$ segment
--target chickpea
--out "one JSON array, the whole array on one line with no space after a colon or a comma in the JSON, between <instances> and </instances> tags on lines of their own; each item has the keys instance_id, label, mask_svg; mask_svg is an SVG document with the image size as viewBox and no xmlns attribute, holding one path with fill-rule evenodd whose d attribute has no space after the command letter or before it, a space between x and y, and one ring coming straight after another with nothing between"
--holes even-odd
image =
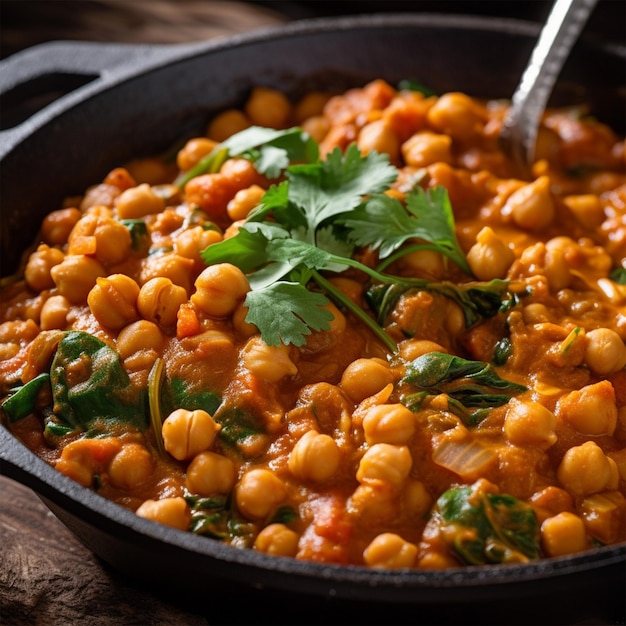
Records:
<instances>
[{"instance_id":1,"label":"chickpea","mask_svg":"<svg viewBox=\"0 0 626 626\"><path fill-rule=\"evenodd\" d=\"M256 520L267 518L274 510L278 506L287 499L287 491L281 479L268 469L259 468L250 470L245 473L235 488L235 501L240 512L249 519Z\"/></svg>"},{"instance_id":2,"label":"chickpea","mask_svg":"<svg viewBox=\"0 0 626 626\"><path fill-rule=\"evenodd\" d=\"M252 186L239 190L231 200L227 203L227 213L232 221L237 221L246 218L252 209L258 205L265 191L260 185L254 184Z\"/></svg>"},{"instance_id":3,"label":"chickpea","mask_svg":"<svg viewBox=\"0 0 626 626\"><path fill-rule=\"evenodd\" d=\"M360 523L364 525L388 524L393 522L399 513L399 509L396 498L397 492L386 484L380 482L375 484L374 483L362 484L355 489L348 501L348 511L351 516L358 518Z\"/></svg>"},{"instance_id":4,"label":"chickpea","mask_svg":"<svg viewBox=\"0 0 626 626\"><path fill-rule=\"evenodd\" d=\"M221 428L205 410L195 410L177 409L164 420L162 427L162 433L165 449L177 460L187 460L211 448L217 434Z\"/></svg>"},{"instance_id":5,"label":"chickpea","mask_svg":"<svg viewBox=\"0 0 626 626\"><path fill-rule=\"evenodd\" d=\"M115 185L107 183L102 183L89 187L81 200L79 208L85 214L89 212L94 208L100 211L104 208L109 209L113 207L115 200L120 194L120 189Z\"/></svg>"},{"instance_id":6,"label":"chickpea","mask_svg":"<svg viewBox=\"0 0 626 626\"><path fill-rule=\"evenodd\" d=\"M490 227L483 227L479 232L476 238L476 242L470 249L467 254L467 260L474 275L480 280L487 281L496 278L504 278L509 268L515 259L515 254L496 234Z\"/></svg>"},{"instance_id":7,"label":"chickpea","mask_svg":"<svg viewBox=\"0 0 626 626\"><path fill-rule=\"evenodd\" d=\"M124 191L116 198L115 205L118 219L137 219L145 216L162 212L165 208L165 201L159 196L154 191L148 183L143 183Z\"/></svg>"},{"instance_id":8,"label":"chickpea","mask_svg":"<svg viewBox=\"0 0 626 626\"><path fill-rule=\"evenodd\" d=\"M59 295L54 295L45 300L40 313L40 326L42 330L52 330L56 329L63 330L67 327L67 317L71 309L71 303L66 297Z\"/></svg>"},{"instance_id":9,"label":"chickpea","mask_svg":"<svg viewBox=\"0 0 626 626\"><path fill-rule=\"evenodd\" d=\"M188 490L192 493L207 497L218 494L228 494L232 489L236 481L237 471L233 461L227 457L211 451L203 451L196 455L187 468L186 483Z\"/></svg>"},{"instance_id":10,"label":"chickpea","mask_svg":"<svg viewBox=\"0 0 626 626\"><path fill-rule=\"evenodd\" d=\"M560 483L570 492L577 496L585 496L605 490L613 484L618 479L618 470L614 460L605 455L601 448L594 441L587 441L581 445L570 448L565 454L557 470L557 476Z\"/></svg>"},{"instance_id":11,"label":"chickpea","mask_svg":"<svg viewBox=\"0 0 626 626\"><path fill-rule=\"evenodd\" d=\"M275 523L267 526L260 531L255 540L254 547L258 551L277 556L295 557L298 550L299 535L285 525L280 523Z\"/></svg>"},{"instance_id":12,"label":"chickpea","mask_svg":"<svg viewBox=\"0 0 626 626\"><path fill-rule=\"evenodd\" d=\"M410 362L423 355L432 352L441 352L446 353L447 351L444 347L437 343L429 340L418 340L410 339L404 341L399 344L399 353L402 359L407 362Z\"/></svg>"},{"instance_id":13,"label":"chickpea","mask_svg":"<svg viewBox=\"0 0 626 626\"><path fill-rule=\"evenodd\" d=\"M300 124L310 118L317 116L322 115L326 103L329 99L330 95L326 93L317 91L307 93L296 105L295 104L293 118L295 123Z\"/></svg>"},{"instance_id":14,"label":"chickpea","mask_svg":"<svg viewBox=\"0 0 626 626\"><path fill-rule=\"evenodd\" d=\"M450 136L455 140L465 141L481 134L486 120L486 113L473 99L462 93L451 92L443 95L431 106L426 115L428 125L436 131Z\"/></svg>"},{"instance_id":15,"label":"chickpea","mask_svg":"<svg viewBox=\"0 0 626 626\"><path fill-rule=\"evenodd\" d=\"M170 163L163 160L157 157L146 157L144 158L136 158L126 162L125 168L117 168L122 174L116 182L118 187L122 190L135 186L140 183L146 183L152 185L158 185L169 179L171 170Z\"/></svg>"},{"instance_id":16,"label":"chickpea","mask_svg":"<svg viewBox=\"0 0 626 626\"><path fill-rule=\"evenodd\" d=\"M277 346L270 346L263 341L260 336L256 335L249 339L241 352L241 360L244 367L258 377L272 383L276 383L286 376L292 376L296 375L298 371L297 367L290 358L288 346L283 345Z\"/></svg>"},{"instance_id":17,"label":"chickpea","mask_svg":"<svg viewBox=\"0 0 626 626\"><path fill-rule=\"evenodd\" d=\"M388 154L391 162L397 162L400 155L400 146L398 138L386 121L382 119L378 119L367 124L360 129L357 139L357 145L361 152L365 154L372 152L377 152L383 154Z\"/></svg>"},{"instance_id":18,"label":"chickpea","mask_svg":"<svg viewBox=\"0 0 626 626\"><path fill-rule=\"evenodd\" d=\"M53 280L60 294L67 298L73 304L81 304L85 302L89 293L96 283L97 278L105 276L106 272L101 263L95 259L82 255L67 255L61 264L54 266L50 271Z\"/></svg>"},{"instance_id":19,"label":"chickpea","mask_svg":"<svg viewBox=\"0 0 626 626\"><path fill-rule=\"evenodd\" d=\"M65 446L62 450L60 459L56 462L55 469L86 487L92 487L94 475L104 472L107 466L114 457L123 448L119 439L115 437L107 437L105 438L91 438L74 440Z\"/></svg>"},{"instance_id":20,"label":"chickpea","mask_svg":"<svg viewBox=\"0 0 626 626\"><path fill-rule=\"evenodd\" d=\"M143 260L140 275L140 284L144 284L153 278L168 278L171 282L184 288L187 294L191 293L195 264L193 260L174 253L160 254L150 256Z\"/></svg>"},{"instance_id":21,"label":"chickpea","mask_svg":"<svg viewBox=\"0 0 626 626\"><path fill-rule=\"evenodd\" d=\"M363 426L366 442L370 445L381 443L401 445L408 443L415 433L417 427L415 414L403 405L398 403L377 405L368 409L363 419Z\"/></svg>"},{"instance_id":22,"label":"chickpea","mask_svg":"<svg viewBox=\"0 0 626 626\"><path fill-rule=\"evenodd\" d=\"M550 180L548 176L541 176L534 181L520 188L512 193L507 200L502 210L503 215L511 215L515 223L521 228L532 232L544 230L554 221L556 210L550 187Z\"/></svg>"},{"instance_id":23,"label":"chickpea","mask_svg":"<svg viewBox=\"0 0 626 626\"><path fill-rule=\"evenodd\" d=\"M382 390L386 386L394 381L394 376L388 363L382 359L376 358L359 358L348 365L342 375L340 385L353 402L358 403Z\"/></svg>"},{"instance_id":24,"label":"chickpea","mask_svg":"<svg viewBox=\"0 0 626 626\"><path fill-rule=\"evenodd\" d=\"M48 247L45 243L38 246L37 250L30 255L25 268L24 277L28 285L35 291L40 291L53 288L55 284L51 274L51 269L55 266L63 262L65 255L60 249Z\"/></svg>"},{"instance_id":25,"label":"chickpea","mask_svg":"<svg viewBox=\"0 0 626 626\"><path fill-rule=\"evenodd\" d=\"M250 289L248 280L240 269L230 263L222 263L207 267L198 277L195 282L196 291L191 297L191 301L206 314L215 317L224 317L232 314Z\"/></svg>"},{"instance_id":26,"label":"chickpea","mask_svg":"<svg viewBox=\"0 0 626 626\"><path fill-rule=\"evenodd\" d=\"M308 431L298 441L289 455L288 466L292 474L302 480L317 482L324 482L333 477L336 473L339 467L341 459L341 453L334 439L328 435L319 433L315 431Z\"/></svg>"},{"instance_id":27,"label":"chickpea","mask_svg":"<svg viewBox=\"0 0 626 626\"><path fill-rule=\"evenodd\" d=\"M135 512L139 517L166 525L179 530L184 531L188 529L191 518L191 513L184 498L182 497L169 497L158 500L147 500L139 506Z\"/></svg>"},{"instance_id":28,"label":"chickpea","mask_svg":"<svg viewBox=\"0 0 626 626\"><path fill-rule=\"evenodd\" d=\"M157 277L149 280L139 289L137 300L137 307L140 314L143 318L165 328L173 328L176 324L178 311L181 305L188 301L186 290L179 285L175 285L169 278Z\"/></svg>"},{"instance_id":29,"label":"chickpea","mask_svg":"<svg viewBox=\"0 0 626 626\"><path fill-rule=\"evenodd\" d=\"M287 128L292 111L292 105L283 93L277 90L265 87L256 87L253 90L244 107L245 113L252 124L260 126L278 129Z\"/></svg>"},{"instance_id":30,"label":"chickpea","mask_svg":"<svg viewBox=\"0 0 626 626\"><path fill-rule=\"evenodd\" d=\"M109 465L108 472L110 478L113 485L119 488L129 490L134 489L145 483L150 477L154 470L154 461L149 451L144 445L137 443L128 443L114 456Z\"/></svg>"},{"instance_id":31,"label":"chickpea","mask_svg":"<svg viewBox=\"0 0 626 626\"><path fill-rule=\"evenodd\" d=\"M600 328L591 330L586 333L586 338L587 342L584 359L588 367L597 375L604 376L614 373L622 369L626 364L626 346L619 334L609 328Z\"/></svg>"},{"instance_id":32,"label":"chickpea","mask_svg":"<svg viewBox=\"0 0 626 626\"><path fill-rule=\"evenodd\" d=\"M551 557L561 556L580 552L586 549L588 544L587 539L585 525L582 519L578 516L569 512L562 512L554 516L548 518L541 524L541 538L543 547L547 555Z\"/></svg>"},{"instance_id":33,"label":"chickpea","mask_svg":"<svg viewBox=\"0 0 626 626\"><path fill-rule=\"evenodd\" d=\"M217 115L210 123L207 130L208 137L217 142L221 142L233 135L253 125L244 113L235 109L230 109Z\"/></svg>"},{"instance_id":34,"label":"chickpea","mask_svg":"<svg viewBox=\"0 0 626 626\"><path fill-rule=\"evenodd\" d=\"M246 321L249 310L242 301L237 307L233 314L233 328L241 335L248 338L258 333L258 329L255 324Z\"/></svg>"},{"instance_id":35,"label":"chickpea","mask_svg":"<svg viewBox=\"0 0 626 626\"><path fill-rule=\"evenodd\" d=\"M359 282L353 279L338 276L336 277L329 278L329 282L333 284L338 289L353 302L359 305L361 305L363 301L363 293L364 289L362 283Z\"/></svg>"},{"instance_id":36,"label":"chickpea","mask_svg":"<svg viewBox=\"0 0 626 626\"><path fill-rule=\"evenodd\" d=\"M409 478L406 483L403 493L402 499L404 507L408 514L414 519L418 519L425 515L431 508L433 500L426 487L422 481Z\"/></svg>"},{"instance_id":37,"label":"chickpea","mask_svg":"<svg viewBox=\"0 0 626 626\"><path fill-rule=\"evenodd\" d=\"M419 274L434 278L442 278L445 268L443 256L439 253L431 250L418 250L410 253L403 256L400 261L403 266Z\"/></svg>"},{"instance_id":38,"label":"chickpea","mask_svg":"<svg viewBox=\"0 0 626 626\"><path fill-rule=\"evenodd\" d=\"M552 292L557 292L569 286L572 280L572 274L566 258L566 251L561 248L553 247L549 246L550 242L547 242L544 260L544 272Z\"/></svg>"},{"instance_id":39,"label":"chickpea","mask_svg":"<svg viewBox=\"0 0 626 626\"><path fill-rule=\"evenodd\" d=\"M523 308L523 319L526 324L535 324L548 322L550 315L547 307L541 303L530 303Z\"/></svg>"},{"instance_id":40,"label":"chickpea","mask_svg":"<svg viewBox=\"0 0 626 626\"><path fill-rule=\"evenodd\" d=\"M328 119L322 115L317 115L308 118L302 122L301 126L302 130L306 133L320 145L330 130L330 123Z\"/></svg>"},{"instance_id":41,"label":"chickpea","mask_svg":"<svg viewBox=\"0 0 626 626\"><path fill-rule=\"evenodd\" d=\"M195 166L202 158L210 153L218 143L206 137L197 137L189 140L177 154L177 166L182 171L188 170Z\"/></svg>"},{"instance_id":42,"label":"chickpea","mask_svg":"<svg viewBox=\"0 0 626 626\"><path fill-rule=\"evenodd\" d=\"M124 261L129 254L132 246L132 238L129 229L120 222L113 219L100 219L94 234L96 241L96 258L106 265L112 265Z\"/></svg>"},{"instance_id":43,"label":"chickpea","mask_svg":"<svg viewBox=\"0 0 626 626\"><path fill-rule=\"evenodd\" d=\"M43 240L50 246L65 244L74 226L82 216L81 212L78 208L72 207L57 210L50 213L43 219L41 230Z\"/></svg>"},{"instance_id":44,"label":"chickpea","mask_svg":"<svg viewBox=\"0 0 626 626\"><path fill-rule=\"evenodd\" d=\"M119 329L136 320L138 316L136 305L140 289L136 282L131 278L123 274L114 274L107 277L97 277L95 286L90 291L87 298L87 302L94 316L102 326L113 329Z\"/></svg>"},{"instance_id":45,"label":"chickpea","mask_svg":"<svg viewBox=\"0 0 626 626\"><path fill-rule=\"evenodd\" d=\"M165 337L160 328L155 324L146 320L138 320L129 324L120 330L117 338L116 345L117 350L121 358L125 359L138 352L151 350L150 351L160 352Z\"/></svg>"},{"instance_id":46,"label":"chickpea","mask_svg":"<svg viewBox=\"0 0 626 626\"><path fill-rule=\"evenodd\" d=\"M509 402L509 406L504 419L504 432L507 438L513 445L524 446L531 446L541 450L547 449L557 441L556 429L557 423L556 416L547 408L538 402L532 401L523 401L513 398Z\"/></svg>"},{"instance_id":47,"label":"chickpea","mask_svg":"<svg viewBox=\"0 0 626 626\"><path fill-rule=\"evenodd\" d=\"M327 332L337 335L345 332L347 325L347 321L345 315L338 309L336 305L331 302L330 303L322 307L331 313L332 317L329 323L329 327Z\"/></svg>"},{"instance_id":48,"label":"chickpea","mask_svg":"<svg viewBox=\"0 0 626 626\"><path fill-rule=\"evenodd\" d=\"M201 251L207 247L222 240L223 238L219 231L214 229L206 229L201 226L195 226L183 231L174 238L174 252L178 255L192 260L201 267L205 267L201 257Z\"/></svg>"},{"instance_id":49,"label":"chickpea","mask_svg":"<svg viewBox=\"0 0 626 626\"><path fill-rule=\"evenodd\" d=\"M596 229L603 221L605 217L604 209L599 197L593 194L585 194L581 195L572 195L564 197L563 201L565 205L576 217L582 226L589 229Z\"/></svg>"},{"instance_id":50,"label":"chickpea","mask_svg":"<svg viewBox=\"0 0 626 626\"><path fill-rule=\"evenodd\" d=\"M439 162L452 163L451 147L452 141L451 137L443 134L434 133L430 131L420 131L412 136L402 144L401 150L405 163L410 166L419 168L425 167L434 163Z\"/></svg>"},{"instance_id":51,"label":"chickpea","mask_svg":"<svg viewBox=\"0 0 626 626\"><path fill-rule=\"evenodd\" d=\"M619 476L620 480L626 481L626 448L622 448L608 453L608 456L615 461Z\"/></svg>"},{"instance_id":52,"label":"chickpea","mask_svg":"<svg viewBox=\"0 0 626 626\"><path fill-rule=\"evenodd\" d=\"M94 256L104 265L111 265L123 261L128 255L132 245L130 230L120 222L107 216L100 216L92 214L87 214L77 222L69 236L68 243L68 254L90 254Z\"/></svg>"},{"instance_id":53,"label":"chickpea","mask_svg":"<svg viewBox=\"0 0 626 626\"><path fill-rule=\"evenodd\" d=\"M387 484L393 488L400 488L408 476L412 465L412 459L408 447L382 443L377 443L370 447L361 458L356 476L359 483L364 484L377 484L382 483Z\"/></svg>"},{"instance_id":54,"label":"chickpea","mask_svg":"<svg viewBox=\"0 0 626 626\"><path fill-rule=\"evenodd\" d=\"M618 412L616 404L615 391L610 381L605 380L585 386L578 390L574 390L561 397L557 403L556 412L557 417L564 419L581 434L596 436L605 435L613 436L617 423Z\"/></svg>"},{"instance_id":55,"label":"chickpea","mask_svg":"<svg viewBox=\"0 0 626 626\"><path fill-rule=\"evenodd\" d=\"M378 568L392 569L401 568L409 568L414 566L418 551L417 545L406 541L400 536L394 533L381 533L367 547L362 555L367 566Z\"/></svg>"}]
</instances>

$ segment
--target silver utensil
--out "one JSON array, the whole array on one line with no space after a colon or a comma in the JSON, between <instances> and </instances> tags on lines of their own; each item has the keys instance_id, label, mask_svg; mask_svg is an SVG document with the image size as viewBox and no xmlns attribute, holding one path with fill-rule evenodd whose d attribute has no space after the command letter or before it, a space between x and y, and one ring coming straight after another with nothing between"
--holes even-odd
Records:
<instances>
[{"instance_id":1,"label":"silver utensil","mask_svg":"<svg viewBox=\"0 0 626 626\"><path fill-rule=\"evenodd\" d=\"M500 138L502 148L522 171L526 171L533 161L539 125L552 90L565 61L595 6L598 0L556 0L534 48L528 64L512 97L512 104L503 122Z\"/></svg>"}]
</instances>

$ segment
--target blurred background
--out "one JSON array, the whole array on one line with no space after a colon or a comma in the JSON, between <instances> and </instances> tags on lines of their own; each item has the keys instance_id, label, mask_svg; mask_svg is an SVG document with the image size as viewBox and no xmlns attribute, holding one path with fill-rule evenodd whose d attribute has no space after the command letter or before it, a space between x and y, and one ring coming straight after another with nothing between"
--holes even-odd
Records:
<instances>
[{"instance_id":1,"label":"blurred background","mask_svg":"<svg viewBox=\"0 0 626 626\"><path fill-rule=\"evenodd\" d=\"M0 59L33 45L53 40L76 40L133 43L185 43L234 34L271 26L279 26L292 20L362 13L397 12L401 11L450 13L517 18L542 23L552 7L552 0L485 0L481 2L470 0L314 0L305 1L275 0L249 2L212 0L0 0ZM599 0L586 30L621 44L626 43L626 2L622 0Z\"/></svg>"}]
</instances>

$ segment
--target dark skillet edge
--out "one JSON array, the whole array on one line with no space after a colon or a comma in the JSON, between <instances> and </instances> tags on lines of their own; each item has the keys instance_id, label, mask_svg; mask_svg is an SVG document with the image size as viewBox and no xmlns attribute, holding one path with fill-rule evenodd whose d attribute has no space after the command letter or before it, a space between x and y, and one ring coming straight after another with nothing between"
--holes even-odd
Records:
<instances>
[{"instance_id":1,"label":"dark skillet edge","mask_svg":"<svg viewBox=\"0 0 626 626\"><path fill-rule=\"evenodd\" d=\"M437 571L381 571L358 567L328 565L270 556L251 550L233 548L210 539L179 531L139 518L130 511L109 501L68 478L34 455L4 428L0 426L0 472L32 489L61 522L66 526L95 554L115 569L136 580L153 585L154 592L161 586L182 586L188 591L200 591L212 577L222 583L272 591L286 591L346 600L404 603L473 603L493 599L495 593L500 600L530 597L539 593L592 593L603 590L626 587L626 543L597 549L584 554L510 566L471 567Z\"/></svg>"},{"instance_id":2,"label":"dark skillet edge","mask_svg":"<svg viewBox=\"0 0 626 626\"><path fill-rule=\"evenodd\" d=\"M153 578L157 584L200 581L210 575L257 588L297 591L309 594L386 602L424 603L429 602L470 602L492 600L495 589L499 597L521 598L556 588L573 593L598 589L616 584L618 589L626 587L626 545L603 548L578 556L542 561L522 568L517 566L460 569L437 572L379 572L362 568L329 566L268 556L252 551L242 551L199 537L176 531L141 519L63 476L24 447L5 428L0 428L0 472L32 488L63 523L96 554L113 567L144 580ZM182 48L161 48L145 63L120 67L52 104L20 128L19 138L3 149L7 162L20 143L86 102L133 79L214 51L252 45L277 37L286 38L337 29L338 25L347 32L355 27L404 26L417 16L389 15L314 20ZM478 27L487 31L497 28L513 35L536 35L537 25L510 20L497 20L458 16L424 16L416 20L419 24L441 26L452 24Z\"/></svg>"},{"instance_id":3,"label":"dark skillet edge","mask_svg":"<svg viewBox=\"0 0 626 626\"><path fill-rule=\"evenodd\" d=\"M384 13L306 19L258 29L250 32L185 44L107 44L77 41L59 41L40 44L20 52L0 63L0 93L13 89L17 85L39 75L44 71L81 75L91 74L98 78L56 101L12 132L5 132L0 147L0 161L10 152L20 140L60 113L101 91L146 72L220 49L249 45L277 38L290 38L331 31L349 31L362 28L399 27L414 25L422 27L470 29L486 33L502 33L529 38L530 43L539 33L541 25L519 19L486 17L460 14L408 13ZM580 45L588 45L626 60L626 46L603 40L597 35L582 34ZM17 58L23 61L14 65Z\"/></svg>"}]
</instances>

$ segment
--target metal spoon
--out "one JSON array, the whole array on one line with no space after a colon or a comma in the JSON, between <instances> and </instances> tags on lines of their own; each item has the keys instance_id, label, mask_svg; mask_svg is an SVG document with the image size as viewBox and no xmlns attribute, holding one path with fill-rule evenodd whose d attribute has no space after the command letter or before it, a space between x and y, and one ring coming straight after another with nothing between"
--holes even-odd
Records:
<instances>
[{"instance_id":1,"label":"metal spoon","mask_svg":"<svg viewBox=\"0 0 626 626\"><path fill-rule=\"evenodd\" d=\"M558 76L568 55L582 30L598 0L556 0L532 52L531 57L513 97L511 106L503 122L500 138L502 149L525 172L533 161L539 125L548 100Z\"/></svg>"}]
</instances>

